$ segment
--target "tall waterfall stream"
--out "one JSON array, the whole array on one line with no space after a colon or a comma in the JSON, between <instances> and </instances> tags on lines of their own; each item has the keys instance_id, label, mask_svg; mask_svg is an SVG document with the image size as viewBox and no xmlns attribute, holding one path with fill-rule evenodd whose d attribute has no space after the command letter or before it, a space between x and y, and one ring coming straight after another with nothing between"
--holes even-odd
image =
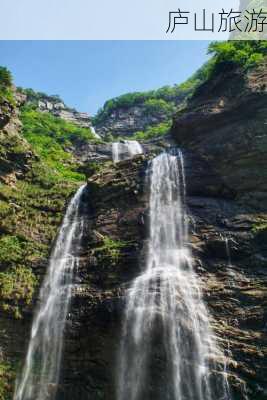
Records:
<instances>
[{"instance_id":1,"label":"tall waterfall stream","mask_svg":"<svg viewBox=\"0 0 267 400\"><path fill-rule=\"evenodd\" d=\"M51 400L55 398L60 369L63 341L63 333L71 296L71 289L73 277L73 272L80 259L75 255L79 246L80 246L83 234L83 219L79 212L81 197L85 189L85 185L80 187L71 201L68 207L64 218L53 250L51 255L47 274L40 292L40 305L33 321L30 340L24 367L20 378L17 382L16 388L13 400Z\"/></svg>"},{"instance_id":2,"label":"tall waterfall stream","mask_svg":"<svg viewBox=\"0 0 267 400\"><path fill-rule=\"evenodd\" d=\"M128 289L122 339L118 363L117 400L143 400L153 399L176 400L223 400L230 399L224 366L224 357L218 346L209 322L209 316L202 297L197 275L194 271L189 247L188 226L186 210L185 183L183 155L179 150L159 155L151 161L150 192L150 233L148 255L145 270L134 281L132 286ZM165 374L163 380L160 376L160 369Z\"/></svg>"}]
</instances>

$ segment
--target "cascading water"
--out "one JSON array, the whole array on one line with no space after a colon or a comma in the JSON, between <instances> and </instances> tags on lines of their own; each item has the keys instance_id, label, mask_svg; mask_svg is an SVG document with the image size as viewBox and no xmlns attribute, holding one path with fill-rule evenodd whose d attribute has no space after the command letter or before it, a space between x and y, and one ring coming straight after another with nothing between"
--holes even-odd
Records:
<instances>
[{"instance_id":1,"label":"cascading water","mask_svg":"<svg viewBox=\"0 0 267 400\"><path fill-rule=\"evenodd\" d=\"M78 265L79 259L76 255L82 240L84 224L83 218L80 214L80 202L85 188L84 184L75 194L68 207L53 250L51 256L48 271L41 289L40 296L40 305L33 322L29 344L25 363L20 380L18 379L14 396L14 400L51 400L55 398L59 374L61 360L63 341L63 333L71 296L71 291L74 267Z\"/></svg>"},{"instance_id":2,"label":"cascading water","mask_svg":"<svg viewBox=\"0 0 267 400\"><path fill-rule=\"evenodd\" d=\"M113 162L116 163L125 159L127 159L131 158L136 155L144 153L142 147L139 142L134 140L130 141L126 141L120 142L116 142L112 143L112 150Z\"/></svg>"},{"instance_id":3,"label":"cascading water","mask_svg":"<svg viewBox=\"0 0 267 400\"><path fill-rule=\"evenodd\" d=\"M93 134L97 139L101 139L100 135L96 132L96 129L92 126L90 127L92 134L93 132Z\"/></svg>"},{"instance_id":4,"label":"cascading water","mask_svg":"<svg viewBox=\"0 0 267 400\"><path fill-rule=\"evenodd\" d=\"M143 273L137 277L128 291L122 339L119 357L117 400L163 399L168 400L224 400L230 398L223 364L224 358L216 344L215 338L210 326L208 314L202 298L197 276L193 269L188 242L188 230L185 206L185 182L182 152L173 151L159 155L151 162L150 193L150 237L146 267Z\"/></svg>"}]
</instances>

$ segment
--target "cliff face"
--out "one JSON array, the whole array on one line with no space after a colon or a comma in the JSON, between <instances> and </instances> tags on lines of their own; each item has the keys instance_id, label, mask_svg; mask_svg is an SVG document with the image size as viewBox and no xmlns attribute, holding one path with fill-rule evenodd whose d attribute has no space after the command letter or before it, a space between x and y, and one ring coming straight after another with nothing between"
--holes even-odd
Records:
<instances>
[{"instance_id":1,"label":"cliff face","mask_svg":"<svg viewBox=\"0 0 267 400\"><path fill-rule=\"evenodd\" d=\"M211 322L219 343L226 353L229 382L234 399L262 400L266 398L267 388L267 343L266 336L267 314L267 280L266 271L267 261L266 232L267 222L266 205L263 200L266 190L266 177L264 173L265 147L266 100L265 87L266 67L263 65L247 75L236 69L225 70L199 89L186 108L176 116L171 134L184 152L187 187L187 202L190 219L190 236L195 268L203 291L203 296L211 316ZM66 344L61 385L61 398L67 399L78 398L85 399L88 393L95 399L114 399L116 382L116 359L119 348L125 289L144 265L147 242L147 223L148 197L145 173L147 166L147 156L143 156L103 170L89 181L89 201L91 205L89 231L83 265L78 275L79 284L74 294L69 327L66 333ZM156 367L159 381L165 377L160 372L160 358Z\"/></svg>"},{"instance_id":2,"label":"cliff face","mask_svg":"<svg viewBox=\"0 0 267 400\"><path fill-rule=\"evenodd\" d=\"M87 399L89 392L92 399L115 399L116 381L116 360L120 344L121 326L125 297L125 290L144 266L146 254L148 234L148 183L146 177L148 159L142 155L133 160L125 161L113 167L104 168L100 173L90 178L88 186L88 200L90 207L88 222L88 232L79 270L76 276L76 286L73 292L73 300L65 336L66 344L63 360L63 366L59 395L59 399ZM266 247L264 239L266 233L263 222L264 214L252 211L248 207L239 205L231 196L219 175L209 168L208 162L193 152L184 149L188 212L190 216L190 236L195 268L203 291L203 295L211 316L211 322L219 343L226 353L229 382L235 399L262 400L266 398L266 358L267 352L266 329L267 281L265 272L266 266ZM156 367L158 379L155 386L164 378L164 372L160 370L161 361L159 357ZM153 352L158 353L154 347Z\"/></svg>"},{"instance_id":3,"label":"cliff face","mask_svg":"<svg viewBox=\"0 0 267 400\"><path fill-rule=\"evenodd\" d=\"M267 183L265 169L267 135L266 126L266 101L267 65L264 63L256 69L246 74L235 68L224 69L208 82L200 87L185 109L179 112L174 119L172 134L178 145L197 159L202 166L200 170L196 161L190 165L188 160L187 179L189 196L188 203L194 224L192 244L201 279L205 282L203 286L205 297L215 321L216 332L225 348L228 343L229 367L232 381L235 387L240 386L240 398L259 399L266 399L267 387L266 375L267 369L266 357L267 347L266 335L267 311L266 269L267 263L266 243L267 211L266 207ZM242 382L247 382L247 395L242 388Z\"/></svg>"},{"instance_id":4,"label":"cliff face","mask_svg":"<svg viewBox=\"0 0 267 400\"><path fill-rule=\"evenodd\" d=\"M232 194L232 197L241 203L250 205L265 211L267 206L267 183L265 169L265 163L267 152L267 132L266 127L267 121L266 117L267 105L267 65L264 63L246 75L236 68L226 68L222 67L222 71L199 88L186 109L181 110L175 117L172 129L172 134L179 146L192 149L208 162L210 168L220 176L224 184Z\"/></svg>"},{"instance_id":5,"label":"cliff face","mask_svg":"<svg viewBox=\"0 0 267 400\"><path fill-rule=\"evenodd\" d=\"M119 136L131 136L138 132L145 132L149 129L157 126L166 128L167 131L169 127L168 125L171 121L172 116L176 110L192 92L193 88L199 84L200 80L198 71L191 79L183 85L166 86L154 91L129 93L107 101L97 114L93 119L94 125L98 133L104 137L111 135L115 138Z\"/></svg>"},{"instance_id":6,"label":"cliff face","mask_svg":"<svg viewBox=\"0 0 267 400\"><path fill-rule=\"evenodd\" d=\"M85 216L87 223L87 234L84 240L84 245L80 260L80 265L76 275L71 308L65 334L65 345L62 366L62 372L57 399L89 399L111 399L115 398L116 361L120 335L120 322L122 317L124 300L123 295L125 288L142 267L143 259L142 240L145 236L144 217L143 213L147 204L144 191L144 184L146 163L141 155L133 161L124 161L118 166L107 166L101 172L89 179L87 203L89 207Z\"/></svg>"},{"instance_id":7,"label":"cliff face","mask_svg":"<svg viewBox=\"0 0 267 400\"><path fill-rule=\"evenodd\" d=\"M170 119L172 114L163 110L158 110L151 113L147 111L147 107L141 103L141 104L129 107L118 107L113 110L104 118L100 121L95 124L97 132L104 136L110 134L115 137L118 136L130 136L134 135L137 131L145 131L147 127L154 126Z\"/></svg>"},{"instance_id":8,"label":"cliff face","mask_svg":"<svg viewBox=\"0 0 267 400\"><path fill-rule=\"evenodd\" d=\"M77 111L77 110L69 107L57 96L49 96L45 94L35 92L31 90L22 90L21 94L20 94L26 104L35 104L38 110L42 112L48 112L57 117L64 119L65 121L73 123L80 127L85 128L92 128L91 118L90 118L89 114Z\"/></svg>"}]
</instances>

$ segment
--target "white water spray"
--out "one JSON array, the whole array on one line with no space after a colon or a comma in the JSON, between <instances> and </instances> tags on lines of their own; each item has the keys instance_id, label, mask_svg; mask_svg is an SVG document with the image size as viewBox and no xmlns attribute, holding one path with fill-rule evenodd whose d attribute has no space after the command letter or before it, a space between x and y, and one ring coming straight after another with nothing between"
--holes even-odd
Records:
<instances>
[{"instance_id":1,"label":"white water spray","mask_svg":"<svg viewBox=\"0 0 267 400\"><path fill-rule=\"evenodd\" d=\"M148 254L145 271L137 277L128 291L122 341L119 357L117 400L139 400L148 399L185 400L225 400L230 398L223 363L224 358L216 343L215 337L210 326L208 313L203 301L197 277L193 268L188 242L188 228L185 204L185 182L182 152L162 153L151 162L150 193L150 236Z\"/></svg>"},{"instance_id":2,"label":"white water spray","mask_svg":"<svg viewBox=\"0 0 267 400\"><path fill-rule=\"evenodd\" d=\"M116 163L123 160L132 158L133 156L144 153L142 147L139 142L134 140L130 141L126 141L120 142L116 142L112 143L112 150L113 162Z\"/></svg>"},{"instance_id":3,"label":"white water spray","mask_svg":"<svg viewBox=\"0 0 267 400\"><path fill-rule=\"evenodd\" d=\"M84 184L75 194L68 207L55 244L51 257L47 273L40 294L40 305L33 321L30 340L24 367L20 379L17 383L13 400L51 400L55 398L59 376L63 343L63 333L71 296L71 288L72 284L74 267L78 265L79 259L76 254L81 242L83 234L83 219L80 215L79 210L80 202L85 186Z\"/></svg>"}]
</instances>

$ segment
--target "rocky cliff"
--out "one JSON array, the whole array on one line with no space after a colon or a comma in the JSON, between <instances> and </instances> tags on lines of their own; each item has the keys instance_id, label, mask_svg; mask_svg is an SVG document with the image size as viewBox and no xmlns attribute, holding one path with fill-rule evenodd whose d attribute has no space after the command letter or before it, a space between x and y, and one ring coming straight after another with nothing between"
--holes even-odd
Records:
<instances>
[{"instance_id":1,"label":"rocky cliff","mask_svg":"<svg viewBox=\"0 0 267 400\"><path fill-rule=\"evenodd\" d=\"M148 234L148 196L146 172L149 158L140 156L131 161L124 161L114 167L108 166L95 176L91 177L88 183L88 199L90 207L88 222L88 232L79 270L76 277L76 285L73 291L73 301L66 333L66 341L59 399L86 399L89 392L92 399L115 399L116 367L116 358L120 343L121 324L125 298L125 290L144 266ZM265 271L266 267L266 255L264 215L238 203L232 198L219 175L210 168L207 162L197 155L194 151L184 150L187 185L187 201L190 218L190 236L195 268L198 274L204 297L212 318L212 323L220 345L225 351L229 381L234 399L266 399L266 359L267 351L266 328L267 282ZM164 373L160 371L161 361L156 348L154 350L158 362L155 366L158 378L155 387L164 379ZM154 394L155 388L150 389Z\"/></svg>"},{"instance_id":2,"label":"rocky cliff","mask_svg":"<svg viewBox=\"0 0 267 400\"><path fill-rule=\"evenodd\" d=\"M167 86L154 91L144 92L129 93L110 100L105 103L103 108L99 110L93 121L98 133L104 137L114 136L114 138L119 137L127 137L132 136L139 132L145 133L149 128L158 127L167 131L173 114L179 105L181 105L199 83L200 79L200 72L198 72L183 85Z\"/></svg>"},{"instance_id":3,"label":"rocky cliff","mask_svg":"<svg viewBox=\"0 0 267 400\"><path fill-rule=\"evenodd\" d=\"M266 177L264 173L266 96L265 91L266 63L247 74L237 68L224 68L198 90L186 107L176 115L172 130L172 134L177 144L183 149L187 184L187 202L190 219L190 237L195 267L212 320L212 324L220 345L225 350L228 379L234 399L264 400L267 396L266 365L267 347L266 333L267 319L267 284L266 267L267 263L266 232L267 223L266 204L261 200L265 197ZM114 167L108 166L90 178L88 186L90 210L88 237L82 265L74 292L70 321L66 334L65 365L62 375L60 398L76 398L86 399L88 392L94 399L115 399L116 370L114 366L118 349L125 290L144 265L147 241L147 214L148 200L146 172L151 155L138 157L131 161L125 161ZM155 348L155 356L158 360L156 367L159 385L164 376L160 369L161 361Z\"/></svg>"},{"instance_id":4,"label":"rocky cliff","mask_svg":"<svg viewBox=\"0 0 267 400\"><path fill-rule=\"evenodd\" d=\"M186 108L182 110L176 115L172 129L172 133L178 145L184 147L192 149L199 154L220 177L232 195L238 202L266 210L267 188L266 174L264 168L267 149L267 138L266 131L267 121L266 117L267 93L267 66L265 62L257 68L247 73L236 67L224 65L221 66L221 71L200 87Z\"/></svg>"},{"instance_id":5,"label":"rocky cliff","mask_svg":"<svg viewBox=\"0 0 267 400\"><path fill-rule=\"evenodd\" d=\"M231 380L243 390L236 398L265 399L267 395L266 364L267 343L266 339L267 309L267 284L266 268L267 264L266 239L267 216L266 211L266 188L267 182L265 168L267 131L266 126L266 101L267 65L264 61L259 67L247 73L236 67L223 65L216 75L199 88L187 106L176 115L172 129L172 134L179 146L192 154L192 158L200 161L187 162L188 202L193 225L192 244L200 275L205 282L203 286L206 300L215 319L216 331L224 346L228 351Z\"/></svg>"},{"instance_id":6,"label":"rocky cliff","mask_svg":"<svg viewBox=\"0 0 267 400\"><path fill-rule=\"evenodd\" d=\"M68 107L64 102L59 96L50 96L43 93L36 92L31 89L20 89L19 92L22 99L27 104L35 105L38 110L42 112L47 112L68 122L73 123L80 127L85 128L92 128L92 123L89 114L84 112L80 112L73 108Z\"/></svg>"}]
</instances>

